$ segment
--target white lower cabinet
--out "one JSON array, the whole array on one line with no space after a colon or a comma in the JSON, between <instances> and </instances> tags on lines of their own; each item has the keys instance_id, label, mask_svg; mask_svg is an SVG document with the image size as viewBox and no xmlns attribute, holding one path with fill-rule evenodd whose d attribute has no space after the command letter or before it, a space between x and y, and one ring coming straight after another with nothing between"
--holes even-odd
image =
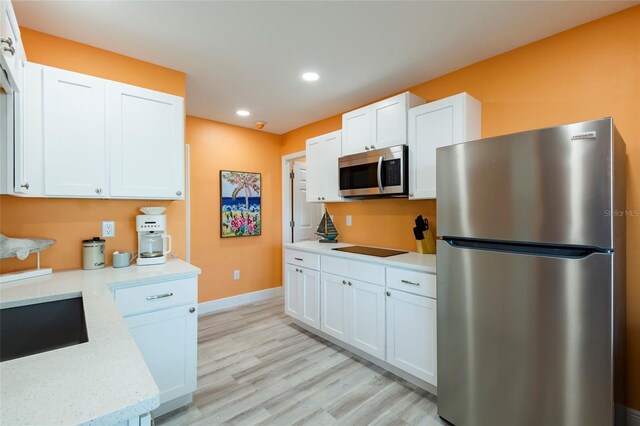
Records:
<instances>
[{"instance_id":1,"label":"white lower cabinet","mask_svg":"<svg viewBox=\"0 0 640 426\"><path fill-rule=\"evenodd\" d=\"M160 391L160 407L154 411L154 415L159 415L178 407L174 401L190 396L197 388L197 278L191 278L124 288L115 290L115 300L146 363Z\"/></svg>"},{"instance_id":2,"label":"white lower cabinet","mask_svg":"<svg viewBox=\"0 0 640 426\"><path fill-rule=\"evenodd\" d=\"M307 324L329 336L378 359L383 369L395 367L430 385L437 386L437 339L435 274L406 267L392 267L376 262L365 262L337 256L328 256L294 250L285 249L285 312L292 317ZM311 265L321 271L299 266L300 264Z\"/></svg>"},{"instance_id":3,"label":"white lower cabinet","mask_svg":"<svg viewBox=\"0 0 640 426\"><path fill-rule=\"evenodd\" d=\"M320 329L324 332L380 359L384 359L385 353L385 339L384 334L385 310L384 287L354 280L331 274L323 273L321 283L321 300L322 312Z\"/></svg>"},{"instance_id":4,"label":"white lower cabinet","mask_svg":"<svg viewBox=\"0 0 640 426\"><path fill-rule=\"evenodd\" d=\"M285 310L287 314L315 328L320 328L320 289L319 272L308 268L299 267L295 265L287 264L285 270Z\"/></svg>"},{"instance_id":5,"label":"white lower cabinet","mask_svg":"<svg viewBox=\"0 0 640 426\"><path fill-rule=\"evenodd\" d=\"M437 385L436 328L436 300L421 296L406 293L388 288L386 295L387 317L387 345L387 362L433 385Z\"/></svg>"}]
</instances>

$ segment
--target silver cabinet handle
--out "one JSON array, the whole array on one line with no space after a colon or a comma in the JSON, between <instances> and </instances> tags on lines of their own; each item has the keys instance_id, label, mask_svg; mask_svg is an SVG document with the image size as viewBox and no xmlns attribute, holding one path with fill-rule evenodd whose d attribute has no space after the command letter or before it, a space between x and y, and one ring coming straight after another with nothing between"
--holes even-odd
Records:
<instances>
[{"instance_id":1,"label":"silver cabinet handle","mask_svg":"<svg viewBox=\"0 0 640 426\"><path fill-rule=\"evenodd\" d=\"M384 160L384 156L380 156L378 160L377 171L377 180L378 186L380 193L384 193L384 188L382 182L382 164Z\"/></svg>"},{"instance_id":2,"label":"silver cabinet handle","mask_svg":"<svg viewBox=\"0 0 640 426\"><path fill-rule=\"evenodd\" d=\"M173 296L173 293L171 292L169 293L162 294L150 296L149 296L145 299L149 300L153 300L165 298Z\"/></svg>"},{"instance_id":3,"label":"silver cabinet handle","mask_svg":"<svg viewBox=\"0 0 640 426\"><path fill-rule=\"evenodd\" d=\"M367 146L365 146L365 150L367 150L368 152L369 148L368 146Z\"/></svg>"},{"instance_id":4,"label":"silver cabinet handle","mask_svg":"<svg viewBox=\"0 0 640 426\"><path fill-rule=\"evenodd\" d=\"M21 185L21 187L27 189L28 191L29 187L29 183L28 182L26 183Z\"/></svg>"},{"instance_id":5,"label":"silver cabinet handle","mask_svg":"<svg viewBox=\"0 0 640 426\"><path fill-rule=\"evenodd\" d=\"M419 283L406 280L402 279L404 280L401 280L402 283L412 285L417 286L421 285Z\"/></svg>"},{"instance_id":6,"label":"silver cabinet handle","mask_svg":"<svg viewBox=\"0 0 640 426\"><path fill-rule=\"evenodd\" d=\"M11 47L12 45L13 47L13 41L10 36L6 38L0 38L0 43L4 43Z\"/></svg>"},{"instance_id":7,"label":"silver cabinet handle","mask_svg":"<svg viewBox=\"0 0 640 426\"><path fill-rule=\"evenodd\" d=\"M178 190L177 192L176 190L176 195L179 196L183 195L182 194L182 191Z\"/></svg>"},{"instance_id":8,"label":"silver cabinet handle","mask_svg":"<svg viewBox=\"0 0 640 426\"><path fill-rule=\"evenodd\" d=\"M9 52L13 56L15 53L15 48L12 46L8 46L10 47L4 47L3 50Z\"/></svg>"},{"instance_id":9,"label":"silver cabinet handle","mask_svg":"<svg viewBox=\"0 0 640 426\"><path fill-rule=\"evenodd\" d=\"M101 188L96 188L95 191L97 194L101 194L103 191L103 189Z\"/></svg>"},{"instance_id":10,"label":"silver cabinet handle","mask_svg":"<svg viewBox=\"0 0 640 426\"><path fill-rule=\"evenodd\" d=\"M348 282L348 285L351 286L352 286L352 282Z\"/></svg>"},{"instance_id":11,"label":"silver cabinet handle","mask_svg":"<svg viewBox=\"0 0 640 426\"><path fill-rule=\"evenodd\" d=\"M391 293L387 291L386 294L387 296L391 296Z\"/></svg>"},{"instance_id":12,"label":"silver cabinet handle","mask_svg":"<svg viewBox=\"0 0 640 426\"><path fill-rule=\"evenodd\" d=\"M348 284L347 283L346 280L343 280L342 283L344 285Z\"/></svg>"},{"instance_id":13,"label":"silver cabinet handle","mask_svg":"<svg viewBox=\"0 0 640 426\"><path fill-rule=\"evenodd\" d=\"M372 145L371 144L370 149L374 150L372 149L375 149L375 147L376 146Z\"/></svg>"},{"instance_id":14,"label":"silver cabinet handle","mask_svg":"<svg viewBox=\"0 0 640 426\"><path fill-rule=\"evenodd\" d=\"M294 259L300 261L304 261L304 259L302 258L294 257Z\"/></svg>"},{"instance_id":15,"label":"silver cabinet handle","mask_svg":"<svg viewBox=\"0 0 640 426\"><path fill-rule=\"evenodd\" d=\"M192 306L189 310L190 313L194 313L196 309L193 307Z\"/></svg>"}]
</instances>

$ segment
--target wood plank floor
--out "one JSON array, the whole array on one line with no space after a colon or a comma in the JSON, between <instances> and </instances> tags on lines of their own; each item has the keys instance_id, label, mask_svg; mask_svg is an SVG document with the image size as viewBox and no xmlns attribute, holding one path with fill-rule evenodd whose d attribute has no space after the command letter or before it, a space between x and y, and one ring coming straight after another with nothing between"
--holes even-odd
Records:
<instances>
[{"instance_id":1,"label":"wood plank floor","mask_svg":"<svg viewBox=\"0 0 640 426\"><path fill-rule=\"evenodd\" d=\"M199 320L198 368L198 387L191 405L155 419L156 425L332 425L444 425L437 415L436 397L363 359L294 325L284 311L282 297L202 316Z\"/></svg>"}]
</instances>

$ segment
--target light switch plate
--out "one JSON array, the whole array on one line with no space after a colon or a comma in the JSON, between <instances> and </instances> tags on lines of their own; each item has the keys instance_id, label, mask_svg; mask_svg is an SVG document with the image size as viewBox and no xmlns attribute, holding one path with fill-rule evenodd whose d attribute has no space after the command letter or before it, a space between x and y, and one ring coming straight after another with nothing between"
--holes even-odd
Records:
<instances>
[{"instance_id":1,"label":"light switch plate","mask_svg":"<svg viewBox=\"0 0 640 426\"><path fill-rule=\"evenodd\" d=\"M113 221L103 221L102 224L102 237L105 238L110 238L115 237L115 222Z\"/></svg>"},{"instance_id":2,"label":"light switch plate","mask_svg":"<svg viewBox=\"0 0 640 426\"><path fill-rule=\"evenodd\" d=\"M352 226L352 217L351 215L347 215L346 218L346 225L348 226Z\"/></svg>"},{"instance_id":3,"label":"light switch plate","mask_svg":"<svg viewBox=\"0 0 640 426\"><path fill-rule=\"evenodd\" d=\"M233 277L234 280L239 280L240 278L240 270L234 270Z\"/></svg>"}]
</instances>

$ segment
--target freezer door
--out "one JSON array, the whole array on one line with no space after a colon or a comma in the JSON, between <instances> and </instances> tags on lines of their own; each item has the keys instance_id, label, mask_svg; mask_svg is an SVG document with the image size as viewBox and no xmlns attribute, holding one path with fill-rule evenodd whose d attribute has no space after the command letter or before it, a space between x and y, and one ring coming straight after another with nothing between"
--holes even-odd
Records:
<instances>
[{"instance_id":1,"label":"freezer door","mask_svg":"<svg viewBox=\"0 0 640 426\"><path fill-rule=\"evenodd\" d=\"M614 207L612 196L612 155L613 143L611 118L502 136L437 149L437 211L439 235L494 240L590 246L604 248L613 248L611 210L625 206Z\"/></svg>"},{"instance_id":2,"label":"freezer door","mask_svg":"<svg viewBox=\"0 0 640 426\"><path fill-rule=\"evenodd\" d=\"M440 416L458 426L477 425L522 425L604 426L614 424L612 361L612 254L595 253L583 258L559 258L453 247L441 239L438 243L437 274L437 307L438 411Z\"/></svg>"}]
</instances>

